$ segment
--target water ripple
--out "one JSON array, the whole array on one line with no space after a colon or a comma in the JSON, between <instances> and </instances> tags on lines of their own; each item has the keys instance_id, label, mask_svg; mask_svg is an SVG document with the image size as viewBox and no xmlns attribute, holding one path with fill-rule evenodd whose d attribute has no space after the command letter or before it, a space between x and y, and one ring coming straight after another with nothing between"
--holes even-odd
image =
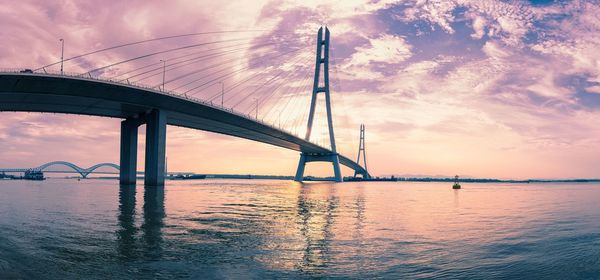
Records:
<instances>
[{"instance_id":1,"label":"water ripple","mask_svg":"<svg viewBox=\"0 0 600 280\"><path fill-rule=\"evenodd\" d=\"M350 183L338 184L320 183L300 184L282 181L236 180L171 181L165 188L121 187L112 181L96 180L48 180L41 184L24 181L0 181L0 279L107 279L149 278L154 279L245 278L326 278L445 279L600 279L600 184L535 184L519 185L467 184L459 191L451 190L446 183Z\"/></svg>"}]
</instances>

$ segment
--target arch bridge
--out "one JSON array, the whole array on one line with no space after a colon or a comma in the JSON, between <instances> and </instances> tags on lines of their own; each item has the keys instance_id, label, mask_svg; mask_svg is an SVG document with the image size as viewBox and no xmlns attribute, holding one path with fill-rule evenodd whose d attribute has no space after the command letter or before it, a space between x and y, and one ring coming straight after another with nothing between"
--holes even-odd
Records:
<instances>
[{"instance_id":1,"label":"arch bridge","mask_svg":"<svg viewBox=\"0 0 600 280\"><path fill-rule=\"evenodd\" d=\"M79 173L84 179L90 174L95 172L97 168L105 167L109 167L114 168L117 174L120 170L120 168L118 165L111 163L100 163L87 168L82 168L77 165L70 162L64 161L52 161L33 168L20 168L4 169L0 169L0 172L11 173L22 172L31 171L29 170L44 172L71 173L72 172ZM73 171L47 171L47 169L53 166L64 166L69 168ZM106 173L105 171L101 173Z\"/></svg>"},{"instance_id":2,"label":"arch bridge","mask_svg":"<svg viewBox=\"0 0 600 280\"><path fill-rule=\"evenodd\" d=\"M83 168L76 165L72 163L65 161L53 161L34 168L35 171L43 171L51 166L60 165L66 166L72 169L83 177L85 178L92 173L97 169L101 167L111 167L117 171L120 171L120 167L118 165L111 163L100 163L87 168Z\"/></svg>"}]
</instances>

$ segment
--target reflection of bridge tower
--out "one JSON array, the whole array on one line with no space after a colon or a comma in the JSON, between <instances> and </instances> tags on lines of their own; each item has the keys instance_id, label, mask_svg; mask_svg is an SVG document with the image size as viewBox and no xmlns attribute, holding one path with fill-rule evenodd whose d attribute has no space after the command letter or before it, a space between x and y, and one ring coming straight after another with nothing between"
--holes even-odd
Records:
<instances>
[{"instance_id":1,"label":"reflection of bridge tower","mask_svg":"<svg viewBox=\"0 0 600 280\"><path fill-rule=\"evenodd\" d=\"M366 180L370 177L368 173L368 172L365 149L365 128L364 124L361 124L360 129L360 138L358 154L356 163L360 165L361 153L362 153L363 162L363 166L366 171L367 171L363 176ZM359 173L355 171L354 177L356 177Z\"/></svg>"},{"instance_id":2,"label":"reflection of bridge tower","mask_svg":"<svg viewBox=\"0 0 600 280\"><path fill-rule=\"evenodd\" d=\"M315 109L318 93L325 93L325 103L327 112L327 116L329 135L331 146L331 153L327 154L319 154L303 152L301 154L299 163L295 179L297 181L302 181L304 173L305 163L313 161L320 161L331 162L333 165L335 181L340 182L343 180L341 174L338 154L337 154L333 127L331 106L329 84L329 42L330 34L329 30L325 27L325 33L323 38L323 26L318 30L315 72L312 96L305 140L310 140L315 111ZM323 86L320 86L321 68L323 64Z\"/></svg>"}]
</instances>

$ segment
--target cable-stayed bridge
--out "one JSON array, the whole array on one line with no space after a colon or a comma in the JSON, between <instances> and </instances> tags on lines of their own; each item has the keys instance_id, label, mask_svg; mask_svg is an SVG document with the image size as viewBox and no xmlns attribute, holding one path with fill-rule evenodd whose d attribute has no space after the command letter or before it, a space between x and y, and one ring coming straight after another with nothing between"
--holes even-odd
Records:
<instances>
[{"instance_id":1,"label":"cable-stayed bridge","mask_svg":"<svg viewBox=\"0 0 600 280\"><path fill-rule=\"evenodd\" d=\"M173 36L144 40L102 49L69 58L35 69L5 70L0 72L0 111L52 112L121 118L120 177L121 184L134 184L136 176L138 126L146 124L145 185L164 185L166 124L214 132L257 141L301 152L295 180L302 181L305 163L315 161L332 162L335 179L341 182L340 164L348 167L364 177L369 177L368 172L356 162L338 152L334 132L331 94L329 85L330 35L328 28L320 28L317 36L315 64L307 63L314 54L314 41L294 33L260 39L254 37L193 42L188 38L206 35L212 32ZM145 45L176 39L187 39L174 47L146 50ZM70 63L81 73L73 74L63 71L63 63ZM134 47L134 57L128 53L110 54L112 51ZM318 106L320 95L324 95L324 106ZM59 64L61 72L52 72ZM102 58L91 59L102 53Z\"/></svg>"}]
</instances>

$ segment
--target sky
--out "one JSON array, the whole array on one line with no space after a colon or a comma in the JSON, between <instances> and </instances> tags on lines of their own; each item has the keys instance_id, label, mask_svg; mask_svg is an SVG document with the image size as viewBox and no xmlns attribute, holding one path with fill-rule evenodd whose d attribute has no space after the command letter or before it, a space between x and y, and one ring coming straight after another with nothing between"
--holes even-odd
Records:
<instances>
[{"instance_id":1,"label":"sky","mask_svg":"<svg viewBox=\"0 0 600 280\"><path fill-rule=\"evenodd\" d=\"M368 167L372 175L437 176L462 176L496 178L600 178L600 1L540 1L455 0L433 1L414 0L392 1L196 1L153 1L0 1L0 33L3 43L0 49L0 68L37 68L60 60L60 37L65 40L65 58L124 43L173 35L220 31L246 31L178 38L124 48L65 63L65 71L82 73L133 56L192 43L243 38L249 40L243 51L215 57L214 61L238 70L244 65L253 65L249 70L268 69L269 73L256 79L261 83L276 75L274 71L284 69L287 80L282 89L298 88L294 96L274 90L257 91L257 96L269 101L259 105L259 115L273 123L288 115L294 127L282 125L300 135L305 122L302 112L295 115L296 107L307 108L313 69L316 31L325 24L331 32L332 93L335 131L340 152L352 158L357 157L359 125L365 123ZM120 120L102 117L16 112L2 112L0 120L1 167L34 167L49 161L64 160L86 167L101 162L118 163ZM296 152L246 140L178 127L168 127L167 152L169 171L190 171L202 173L217 173L293 175L300 155ZM132 63L95 72L100 78L118 75L142 65ZM322 107L318 109L315 139L325 146L327 142ZM315 163L307 166L307 175L331 175L330 164ZM250 75L251 71L241 71L224 82L226 88ZM255 111L249 97L236 108L250 115ZM267 55L293 52L295 54L268 60ZM225 103L227 107L237 106L238 100L233 98ZM143 160L143 137L140 137L140 165ZM159 75L143 82L155 86ZM220 85L216 84L205 90L218 92ZM344 174L351 175L353 171L343 168ZM278 41L276 46L260 44ZM206 49L215 53L217 45ZM276 99L266 99L271 92Z\"/></svg>"}]
</instances>

